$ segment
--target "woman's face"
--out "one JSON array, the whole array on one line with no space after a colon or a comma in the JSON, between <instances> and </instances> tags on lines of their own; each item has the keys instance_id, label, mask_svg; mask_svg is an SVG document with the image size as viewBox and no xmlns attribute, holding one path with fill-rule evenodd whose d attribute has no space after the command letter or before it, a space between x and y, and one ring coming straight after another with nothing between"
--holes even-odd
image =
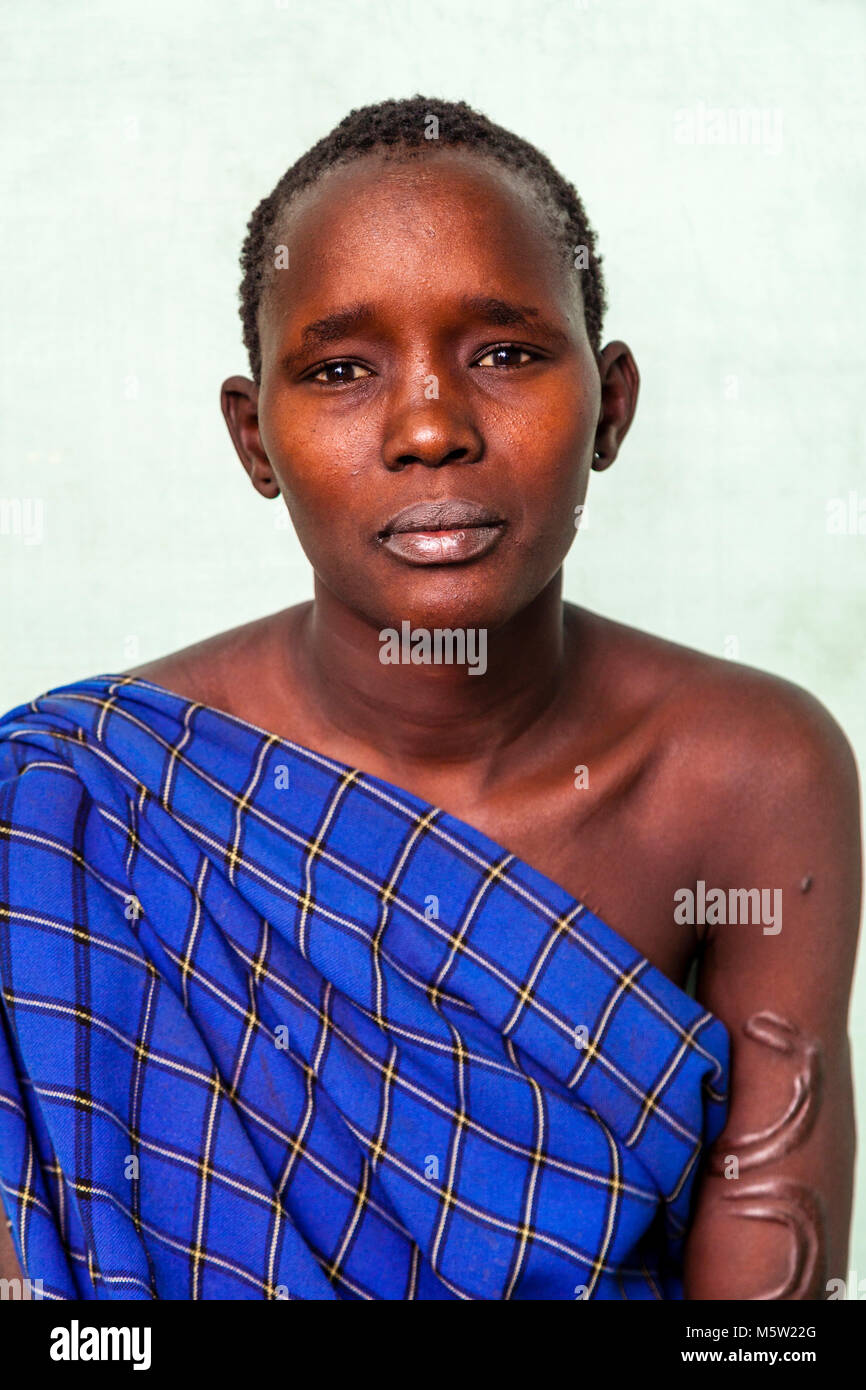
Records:
<instances>
[{"instance_id":1,"label":"woman's face","mask_svg":"<svg viewBox=\"0 0 866 1390\"><path fill-rule=\"evenodd\" d=\"M532 601L557 573L575 535L575 508L584 500L602 406L600 371L586 332L577 274L567 266L532 191L519 177L466 151L442 150L411 160L387 160L375 154L329 172L294 201L274 236L275 271L259 312L263 365L257 407L238 447L257 485L278 486L318 580L340 601L381 629L407 619L415 626L498 627Z\"/></svg>"}]
</instances>

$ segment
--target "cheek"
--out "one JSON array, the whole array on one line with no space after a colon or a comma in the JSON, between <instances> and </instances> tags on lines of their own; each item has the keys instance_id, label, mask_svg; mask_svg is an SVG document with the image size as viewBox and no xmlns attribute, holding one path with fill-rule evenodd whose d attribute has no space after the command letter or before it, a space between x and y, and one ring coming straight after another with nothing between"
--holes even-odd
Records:
<instances>
[{"instance_id":1,"label":"cheek","mask_svg":"<svg viewBox=\"0 0 866 1390\"><path fill-rule=\"evenodd\" d=\"M339 567L341 559L351 551L353 538L351 527L353 508L347 502L345 485L335 486L332 479L319 472L301 472L294 468L290 471L282 470L278 474L284 501L300 544L308 560L315 570L324 576Z\"/></svg>"},{"instance_id":2,"label":"cheek","mask_svg":"<svg viewBox=\"0 0 866 1390\"><path fill-rule=\"evenodd\" d=\"M539 381L512 422L513 431L521 438L512 440L516 458L532 457L546 470L567 469L576 465L591 451L597 427L600 405L600 395L597 373L586 370L582 362L551 374Z\"/></svg>"},{"instance_id":3,"label":"cheek","mask_svg":"<svg viewBox=\"0 0 866 1390\"><path fill-rule=\"evenodd\" d=\"M572 389L551 395L543 410L534 411L519 439L514 438L512 458L520 461L519 474L516 480L522 498L528 540L533 534L539 544L571 544L573 528L574 508L584 500L591 468L596 428L596 417L593 404L585 392L576 392Z\"/></svg>"},{"instance_id":4,"label":"cheek","mask_svg":"<svg viewBox=\"0 0 866 1390\"><path fill-rule=\"evenodd\" d=\"M260 425L262 441L291 517L302 541L321 533L324 541L346 529L353 514L361 486L360 470L347 445L345 430L331 432L311 420L307 428L303 419L293 418L291 429L274 421Z\"/></svg>"},{"instance_id":5,"label":"cheek","mask_svg":"<svg viewBox=\"0 0 866 1390\"><path fill-rule=\"evenodd\" d=\"M263 432L262 438L285 504L302 550L314 571L334 591L353 601L363 582L365 566L361 558L363 543L361 520L370 509L369 486L355 460L339 457L338 446L330 450L319 429L303 434L271 429L267 441ZM343 430L342 437L345 452L345 434Z\"/></svg>"}]
</instances>

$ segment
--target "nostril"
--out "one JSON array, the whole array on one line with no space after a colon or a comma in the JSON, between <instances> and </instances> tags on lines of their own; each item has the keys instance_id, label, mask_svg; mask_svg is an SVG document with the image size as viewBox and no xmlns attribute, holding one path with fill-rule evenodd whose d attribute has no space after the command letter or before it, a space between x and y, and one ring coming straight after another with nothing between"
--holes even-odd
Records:
<instances>
[{"instance_id":1,"label":"nostril","mask_svg":"<svg viewBox=\"0 0 866 1390\"><path fill-rule=\"evenodd\" d=\"M441 456L425 457L409 454L401 454L394 459L393 465L400 468L416 463L428 467L436 468L450 464L463 462L469 459L470 455L468 449L462 447L450 451L446 454Z\"/></svg>"}]
</instances>

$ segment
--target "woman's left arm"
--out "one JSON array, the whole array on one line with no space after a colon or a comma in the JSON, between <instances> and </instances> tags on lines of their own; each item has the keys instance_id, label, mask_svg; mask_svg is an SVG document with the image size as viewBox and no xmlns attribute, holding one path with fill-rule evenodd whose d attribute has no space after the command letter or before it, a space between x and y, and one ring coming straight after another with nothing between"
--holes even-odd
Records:
<instances>
[{"instance_id":1,"label":"woman's left arm","mask_svg":"<svg viewBox=\"0 0 866 1390\"><path fill-rule=\"evenodd\" d=\"M703 1169L686 1246L684 1296L688 1299L824 1299L846 1279L856 1137L847 1019L859 921L861 878L859 800L856 769L846 738L820 705L800 693L768 704L765 735L753 760L743 762L736 793L721 799L719 841L712 854L712 886L724 884L727 920L708 927L697 991L699 1000L728 1026L732 1042L729 1118Z\"/></svg>"}]
</instances>

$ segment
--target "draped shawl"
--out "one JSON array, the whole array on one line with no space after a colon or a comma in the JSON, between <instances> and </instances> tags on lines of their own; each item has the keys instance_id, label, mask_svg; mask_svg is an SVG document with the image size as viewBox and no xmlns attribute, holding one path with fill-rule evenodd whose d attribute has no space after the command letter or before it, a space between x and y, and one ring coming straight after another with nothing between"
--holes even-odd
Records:
<instances>
[{"instance_id":1,"label":"draped shawl","mask_svg":"<svg viewBox=\"0 0 866 1390\"><path fill-rule=\"evenodd\" d=\"M109 674L60 687L0 719L0 1188L23 1272L56 1299L681 1299L683 1250L702 1153L725 1125L729 1038L725 1026L570 893L468 824L390 783L144 680Z\"/></svg>"}]
</instances>

